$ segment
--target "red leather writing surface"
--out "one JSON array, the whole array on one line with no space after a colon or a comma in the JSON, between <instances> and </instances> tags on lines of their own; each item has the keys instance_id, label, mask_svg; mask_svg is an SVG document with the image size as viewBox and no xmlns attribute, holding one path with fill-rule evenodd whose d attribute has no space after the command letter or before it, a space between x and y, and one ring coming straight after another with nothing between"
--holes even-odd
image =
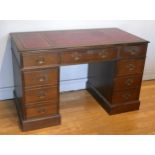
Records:
<instances>
[{"instance_id":1,"label":"red leather writing surface","mask_svg":"<svg viewBox=\"0 0 155 155\"><path fill-rule=\"evenodd\" d=\"M146 42L146 41L140 38L128 33L116 28L109 28L105 29L101 29L73 30L50 31L38 32L27 32L21 33L11 34L15 41L18 47L18 49L22 51L22 50L45 49L65 48L83 47L88 46L106 45L115 44L130 43L130 42L134 43L141 42Z\"/></svg>"}]
</instances>

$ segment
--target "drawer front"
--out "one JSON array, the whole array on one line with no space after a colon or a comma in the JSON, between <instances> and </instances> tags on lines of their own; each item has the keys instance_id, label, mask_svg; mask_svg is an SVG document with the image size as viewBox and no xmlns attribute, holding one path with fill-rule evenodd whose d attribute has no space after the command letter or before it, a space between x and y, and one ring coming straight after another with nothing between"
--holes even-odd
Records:
<instances>
[{"instance_id":1,"label":"drawer front","mask_svg":"<svg viewBox=\"0 0 155 155\"><path fill-rule=\"evenodd\" d=\"M132 101L140 99L139 98L139 94L140 90L138 89L131 89L129 90L117 92L114 92L112 98L112 104L122 104L123 103Z\"/></svg>"},{"instance_id":2,"label":"drawer front","mask_svg":"<svg viewBox=\"0 0 155 155\"><path fill-rule=\"evenodd\" d=\"M52 69L45 69L33 71L27 71L23 72L24 80L24 86L26 87L30 87L42 85L56 85L58 84L59 74L59 70L58 68L54 68Z\"/></svg>"},{"instance_id":3,"label":"drawer front","mask_svg":"<svg viewBox=\"0 0 155 155\"><path fill-rule=\"evenodd\" d=\"M92 50L94 49L89 50L77 51L63 52L61 55L61 63L64 64L69 64L80 63L84 63L96 61L101 61L115 59L117 58L117 48L109 48L105 49L96 49Z\"/></svg>"},{"instance_id":4,"label":"drawer front","mask_svg":"<svg viewBox=\"0 0 155 155\"><path fill-rule=\"evenodd\" d=\"M120 77L116 78L114 82L114 91L117 91L127 89L138 87L142 86L141 85L141 83L142 75L136 75L138 76L134 76Z\"/></svg>"},{"instance_id":5,"label":"drawer front","mask_svg":"<svg viewBox=\"0 0 155 155\"><path fill-rule=\"evenodd\" d=\"M44 66L56 66L58 65L60 61L59 55L58 53L50 52L52 53L48 52L44 52L38 53L39 52L34 53L30 52L32 53L28 52L30 53L25 53L22 55L23 59L23 68L39 67Z\"/></svg>"},{"instance_id":6,"label":"drawer front","mask_svg":"<svg viewBox=\"0 0 155 155\"><path fill-rule=\"evenodd\" d=\"M145 45L141 45L129 46L125 46L121 48L120 57L124 58L128 58L141 57L145 57L146 56L147 46L148 45L143 44Z\"/></svg>"},{"instance_id":7,"label":"drawer front","mask_svg":"<svg viewBox=\"0 0 155 155\"><path fill-rule=\"evenodd\" d=\"M135 74L142 73L143 71L145 60L146 59L136 59L132 60L121 60L117 62L117 76L122 75Z\"/></svg>"},{"instance_id":8,"label":"drawer front","mask_svg":"<svg viewBox=\"0 0 155 155\"><path fill-rule=\"evenodd\" d=\"M35 89L26 89L24 92L25 104L29 104L35 102L45 101L55 99L53 100L58 100L58 96L59 94L58 90L59 90L57 86L52 86L54 87L42 87Z\"/></svg>"},{"instance_id":9,"label":"drawer front","mask_svg":"<svg viewBox=\"0 0 155 155\"><path fill-rule=\"evenodd\" d=\"M37 117L41 117L53 115L58 113L58 107L55 103L55 106L54 104L50 104L50 101L48 105L45 104L41 105L38 106L38 105L30 107L26 107L25 110L26 118L28 119Z\"/></svg>"}]
</instances>

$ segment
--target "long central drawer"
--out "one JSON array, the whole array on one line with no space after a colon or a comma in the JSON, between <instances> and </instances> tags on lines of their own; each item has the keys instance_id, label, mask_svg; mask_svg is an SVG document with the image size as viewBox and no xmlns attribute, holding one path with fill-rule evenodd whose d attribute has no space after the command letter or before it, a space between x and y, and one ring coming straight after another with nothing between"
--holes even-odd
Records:
<instances>
[{"instance_id":1,"label":"long central drawer","mask_svg":"<svg viewBox=\"0 0 155 155\"><path fill-rule=\"evenodd\" d=\"M110 47L112 48L100 49L93 49L87 50L73 51L63 52L61 55L61 63L64 64L85 63L97 61L111 60L116 59L118 54L117 51L119 49L115 48L114 48Z\"/></svg>"}]
</instances>

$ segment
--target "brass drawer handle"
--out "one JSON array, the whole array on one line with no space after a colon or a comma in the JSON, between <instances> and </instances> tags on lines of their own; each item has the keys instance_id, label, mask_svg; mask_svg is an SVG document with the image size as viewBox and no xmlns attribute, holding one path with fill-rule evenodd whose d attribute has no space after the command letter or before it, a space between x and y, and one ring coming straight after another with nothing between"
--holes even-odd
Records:
<instances>
[{"instance_id":1,"label":"brass drawer handle","mask_svg":"<svg viewBox=\"0 0 155 155\"><path fill-rule=\"evenodd\" d=\"M124 93L122 97L126 100L128 100L131 96L131 94L130 93L126 93L125 95Z\"/></svg>"},{"instance_id":2,"label":"brass drawer handle","mask_svg":"<svg viewBox=\"0 0 155 155\"><path fill-rule=\"evenodd\" d=\"M138 47L131 47L129 48L128 49L128 53L129 51L132 56L137 55L135 54L139 51Z\"/></svg>"},{"instance_id":3,"label":"brass drawer handle","mask_svg":"<svg viewBox=\"0 0 155 155\"><path fill-rule=\"evenodd\" d=\"M37 80L40 82L45 82L46 78L45 77L41 77Z\"/></svg>"},{"instance_id":4,"label":"brass drawer handle","mask_svg":"<svg viewBox=\"0 0 155 155\"><path fill-rule=\"evenodd\" d=\"M135 55L136 54L136 50L132 48L132 49L129 50L129 51L131 55Z\"/></svg>"},{"instance_id":5,"label":"brass drawer handle","mask_svg":"<svg viewBox=\"0 0 155 155\"><path fill-rule=\"evenodd\" d=\"M135 55L136 54L136 50L135 52L134 50L130 52L131 55Z\"/></svg>"},{"instance_id":6,"label":"brass drawer handle","mask_svg":"<svg viewBox=\"0 0 155 155\"><path fill-rule=\"evenodd\" d=\"M44 108L40 108L36 111L41 114L42 114L46 113L46 109Z\"/></svg>"},{"instance_id":7,"label":"brass drawer handle","mask_svg":"<svg viewBox=\"0 0 155 155\"><path fill-rule=\"evenodd\" d=\"M126 51L131 55L133 56L137 54L140 50L139 47L135 46L133 46L129 47L131 46L127 47L126 46L125 51Z\"/></svg>"},{"instance_id":8,"label":"brass drawer handle","mask_svg":"<svg viewBox=\"0 0 155 155\"><path fill-rule=\"evenodd\" d=\"M133 84L134 80L130 78L125 81L125 85L130 86Z\"/></svg>"},{"instance_id":9,"label":"brass drawer handle","mask_svg":"<svg viewBox=\"0 0 155 155\"><path fill-rule=\"evenodd\" d=\"M41 99L45 98L46 97L46 93L43 91L39 91L41 92L37 93L37 96Z\"/></svg>"},{"instance_id":10,"label":"brass drawer handle","mask_svg":"<svg viewBox=\"0 0 155 155\"><path fill-rule=\"evenodd\" d=\"M76 61L80 60L81 54L80 54L76 52L77 53L74 53L71 55L74 60Z\"/></svg>"},{"instance_id":11,"label":"brass drawer handle","mask_svg":"<svg viewBox=\"0 0 155 155\"><path fill-rule=\"evenodd\" d=\"M106 58L107 56L107 52L106 54L105 50L101 50L103 51L99 52L99 56L102 58Z\"/></svg>"},{"instance_id":12,"label":"brass drawer handle","mask_svg":"<svg viewBox=\"0 0 155 155\"><path fill-rule=\"evenodd\" d=\"M37 64L41 65L45 63L45 59L42 57L41 57L36 60Z\"/></svg>"},{"instance_id":13,"label":"brass drawer handle","mask_svg":"<svg viewBox=\"0 0 155 155\"><path fill-rule=\"evenodd\" d=\"M81 58L77 56L73 58L75 59L74 60L78 61L78 60Z\"/></svg>"},{"instance_id":14,"label":"brass drawer handle","mask_svg":"<svg viewBox=\"0 0 155 155\"><path fill-rule=\"evenodd\" d=\"M129 71L133 71L135 69L135 65L133 64L128 64L127 67Z\"/></svg>"}]
</instances>

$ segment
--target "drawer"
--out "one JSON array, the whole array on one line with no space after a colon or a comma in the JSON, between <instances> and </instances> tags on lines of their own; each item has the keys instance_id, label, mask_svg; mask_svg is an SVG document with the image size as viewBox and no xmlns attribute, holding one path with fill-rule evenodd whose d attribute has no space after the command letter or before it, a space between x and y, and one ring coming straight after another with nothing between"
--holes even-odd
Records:
<instances>
[{"instance_id":1,"label":"drawer","mask_svg":"<svg viewBox=\"0 0 155 155\"><path fill-rule=\"evenodd\" d=\"M50 69L46 69L31 71L25 71L23 72L24 84L25 87L30 87L42 85L56 85L58 84L59 74L59 69L57 68L54 68Z\"/></svg>"},{"instance_id":2,"label":"drawer","mask_svg":"<svg viewBox=\"0 0 155 155\"><path fill-rule=\"evenodd\" d=\"M119 77L114 80L114 91L117 91L127 89L138 87L142 86L141 85L142 75L137 75L135 76L131 76Z\"/></svg>"},{"instance_id":3,"label":"drawer","mask_svg":"<svg viewBox=\"0 0 155 155\"><path fill-rule=\"evenodd\" d=\"M23 53L22 57L23 59L23 68L39 67L44 66L57 66L60 62L59 54L55 52L56 53L52 52L47 52L41 51L43 52L38 53L40 52L31 52Z\"/></svg>"},{"instance_id":4,"label":"drawer","mask_svg":"<svg viewBox=\"0 0 155 155\"><path fill-rule=\"evenodd\" d=\"M29 107L26 107L25 110L26 118L28 119L38 117L43 117L56 114L58 113L58 105L56 104L51 104L49 101L47 105L47 103L42 105L37 105Z\"/></svg>"},{"instance_id":5,"label":"drawer","mask_svg":"<svg viewBox=\"0 0 155 155\"><path fill-rule=\"evenodd\" d=\"M145 60L146 59L135 59L131 60L121 60L117 62L117 76L122 75L135 74L142 73L143 71Z\"/></svg>"},{"instance_id":6,"label":"drawer","mask_svg":"<svg viewBox=\"0 0 155 155\"><path fill-rule=\"evenodd\" d=\"M121 49L120 53L120 57L124 58L128 58L141 57L145 57L146 55L147 47L148 46L144 44L142 45L138 45L130 46L132 45L128 46L123 46Z\"/></svg>"},{"instance_id":7,"label":"drawer","mask_svg":"<svg viewBox=\"0 0 155 155\"><path fill-rule=\"evenodd\" d=\"M59 92L58 92L59 90L57 86L54 86L50 87L42 87L35 89L26 89L24 92L25 104L29 104L35 102L45 101L55 99L53 100L58 100Z\"/></svg>"},{"instance_id":8,"label":"drawer","mask_svg":"<svg viewBox=\"0 0 155 155\"><path fill-rule=\"evenodd\" d=\"M117 48L107 48L105 49L96 49L77 51L63 52L61 55L61 63L63 64L67 64L82 63L86 63L88 62L109 60L116 59L117 57Z\"/></svg>"},{"instance_id":9,"label":"drawer","mask_svg":"<svg viewBox=\"0 0 155 155\"><path fill-rule=\"evenodd\" d=\"M140 90L138 89L130 89L130 90L115 92L113 93L112 100L112 104L122 104L123 103L132 101L140 99L139 98L139 94Z\"/></svg>"}]
</instances>

